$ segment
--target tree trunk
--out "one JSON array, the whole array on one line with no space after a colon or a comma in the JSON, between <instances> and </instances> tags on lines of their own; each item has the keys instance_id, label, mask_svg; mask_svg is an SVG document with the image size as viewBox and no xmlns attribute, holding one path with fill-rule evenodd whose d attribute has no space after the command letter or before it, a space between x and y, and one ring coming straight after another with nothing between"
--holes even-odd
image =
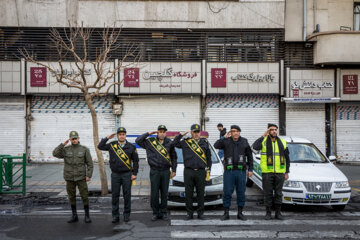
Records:
<instances>
[{"instance_id":1,"label":"tree trunk","mask_svg":"<svg viewBox=\"0 0 360 240\"><path fill-rule=\"evenodd\" d=\"M107 177L104 164L104 160L102 152L97 148L99 142L98 125L98 121L97 114L90 95L89 94L85 94L85 100L90 110L92 119L93 131L93 140L98 160L99 171L101 183L101 195L104 196L108 194L108 188Z\"/></svg>"}]
</instances>

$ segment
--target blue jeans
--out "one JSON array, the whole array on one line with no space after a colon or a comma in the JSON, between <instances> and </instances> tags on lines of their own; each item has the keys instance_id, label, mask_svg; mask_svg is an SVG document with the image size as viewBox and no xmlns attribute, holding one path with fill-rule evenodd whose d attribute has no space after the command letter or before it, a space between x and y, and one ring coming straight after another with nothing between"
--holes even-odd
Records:
<instances>
[{"instance_id":1,"label":"blue jeans","mask_svg":"<svg viewBox=\"0 0 360 240\"><path fill-rule=\"evenodd\" d=\"M218 155L220 159L223 159L224 157L224 151L225 150L221 149L218 151Z\"/></svg>"},{"instance_id":2,"label":"blue jeans","mask_svg":"<svg viewBox=\"0 0 360 240\"><path fill-rule=\"evenodd\" d=\"M231 205L232 194L233 194L235 188L237 195L237 205L240 207L244 207L245 203L246 180L246 171L238 170L225 170L224 173L224 184L223 189L224 193L223 198L223 206L228 209Z\"/></svg>"}]
</instances>

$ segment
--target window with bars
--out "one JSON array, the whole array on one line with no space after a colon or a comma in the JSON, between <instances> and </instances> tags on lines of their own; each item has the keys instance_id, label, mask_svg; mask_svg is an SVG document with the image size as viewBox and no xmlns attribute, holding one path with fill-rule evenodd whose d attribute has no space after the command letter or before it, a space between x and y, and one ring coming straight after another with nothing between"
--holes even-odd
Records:
<instances>
[{"instance_id":1,"label":"window with bars","mask_svg":"<svg viewBox=\"0 0 360 240\"><path fill-rule=\"evenodd\" d=\"M198 29L122 29L120 37L117 44L119 46L113 51L109 53L110 59L122 59L130 48L136 51L126 59L130 61L140 56L139 61L164 61L183 62L200 61L205 59L211 62L274 62L283 59L283 29L220 29L214 30ZM58 56L56 50L49 40L50 28L9 28L0 28L0 60L19 60L19 49L25 48L37 59L43 61L58 61ZM94 29L86 46L89 59L95 59L98 52L101 47L103 42L101 37L102 29ZM79 40L77 53L81 56L83 49L82 42ZM67 29L58 29L61 35L65 37ZM63 60L72 61L73 57L69 54Z\"/></svg>"},{"instance_id":2,"label":"window with bars","mask_svg":"<svg viewBox=\"0 0 360 240\"><path fill-rule=\"evenodd\" d=\"M360 2L358 2L354 4L354 28L352 28L356 31L359 31L360 29Z\"/></svg>"},{"instance_id":3,"label":"window with bars","mask_svg":"<svg viewBox=\"0 0 360 240\"><path fill-rule=\"evenodd\" d=\"M231 35L227 36L222 36L210 34L209 35L207 43L207 60L210 62L271 62L279 61L282 56L282 49L281 44L283 41L282 35L277 32L268 32L254 31L252 32L235 32Z\"/></svg>"}]
</instances>

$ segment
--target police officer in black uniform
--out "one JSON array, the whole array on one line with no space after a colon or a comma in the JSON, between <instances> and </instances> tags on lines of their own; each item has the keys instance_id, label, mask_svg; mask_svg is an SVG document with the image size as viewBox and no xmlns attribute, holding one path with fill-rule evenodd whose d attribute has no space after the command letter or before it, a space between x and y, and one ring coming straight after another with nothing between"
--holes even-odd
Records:
<instances>
[{"instance_id":1,"label":"police officer in black uniform","mask_svg":"<svg viewBox=\"0 0 360 240\"><path fill-rule=\"evenodd\" d=\"M253 159L251 149L247 139L240 136L241 128L237 125L232 125L230 131L225 135L225 139L219 139L214 145L215 148L220 149L224 149L224 193L223 198L224 214L222 220L229 220L229 209L231 204L231 200L234 189L236 186L237 199L238 211L237 218L242 220L246 220L246 217L242 213L245 202L246 180L247 179L246 172L248 168L248 177L252 177L253 165Z\"/></svg>"},{"instance_id":2,"label":"police officer in black uniform","mask_svg":"<svg viewBox=\"0 0 360 240\"><path fill-rule=\"evenodd\" d=\"M167 129L165 125L161 125L157 127L157 131L149 132L145 133L137 138L135 142L142 148L146 149L147 157L147 161L150 166L151 197L151 205L153 212L152 220L155 221L158 219L168 220L167 211L167 202L169 183L169 179L176 175L177 160L177 156L174 148L170 139L166 137L166 133ZM159 205L159 191L161 196L161 202ZM151 135L156 134L158 135L155 137L148 137ZM170 172L170 168L172 169Z\"/></svg>"},{"instance_id":3,"label":"police officer in black uniform","mask_svg":"<svg viewBox=\"0 0 360 240\"><path fill-rule=\"evenodd\" d=\"M193 200L194 186L196 189L198 208L197 207L198 219L204 220L204 204L205 182L207 173L210 174L211 167L212 163L211 158L211 154L209 144L206 139L200 139L200 125L196 124L191 126L191 138L186 138L183 140L181 140L183 136L187 134L189 131L183 133L179 135L175 138L173 142L173 146L180 148L182 148L184 161L184 175L185 195L187 215L186 218L188 220L193 219Z\"/></svg>"},{"instance_id":4,"label":"police officer in black uniform","mask_svg":"<svg viewBox=\"0 0 360 240\"><path fill-rule=\"evenodd\" d=\"M124 222L128 222L131 210L131 189L132 181L134 181L138 172L139 164L139 160L135 144L129 143L126 139L126 129L123 127L119 127L117 131L117 135L118 141L113 141L107 144L108 140L113 138L116 134L114 133L102 139L98 145L98 149L105 151L109 151L110 157L109 161L111 170L112 171L111 176L112 200L112 209L113 223L118 223L120 214L119 213L119 204L120 190L122 185L123 190L124 206L124 210L123 214L124 218Z\"/></svg>"}]
</instances>

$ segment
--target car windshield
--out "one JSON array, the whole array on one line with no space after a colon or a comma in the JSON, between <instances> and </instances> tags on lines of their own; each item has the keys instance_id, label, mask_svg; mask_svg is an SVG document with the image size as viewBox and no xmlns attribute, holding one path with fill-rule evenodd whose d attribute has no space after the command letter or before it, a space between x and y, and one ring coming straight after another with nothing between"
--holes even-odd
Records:
<instances>
[{"instance_id":1,"label":"car windshield","mask_svg":"<svg viewBox=\"0 0 360 240\"><path fill-rule=\"evenodd\" d=\"M326 159L319 150L313 144L297 143L288 143L288 147L290 154L290 158L291 162L312 163L324 163L328 161Z\"/></svg>"},{"instance_id":2,"label":"car windshield","mask_svg":"<svg viewBox=\"0 0 360 240\"><path fill-rule=\"evenodd\" d=\"M179 163L183 163L183 156L182 149L178 148L175 148L177 155L177 162ZM212 163L219 163L218 157L217 156L215 152L212 147L210 147L212 159Z\"/></svg>"}]
</instances>

